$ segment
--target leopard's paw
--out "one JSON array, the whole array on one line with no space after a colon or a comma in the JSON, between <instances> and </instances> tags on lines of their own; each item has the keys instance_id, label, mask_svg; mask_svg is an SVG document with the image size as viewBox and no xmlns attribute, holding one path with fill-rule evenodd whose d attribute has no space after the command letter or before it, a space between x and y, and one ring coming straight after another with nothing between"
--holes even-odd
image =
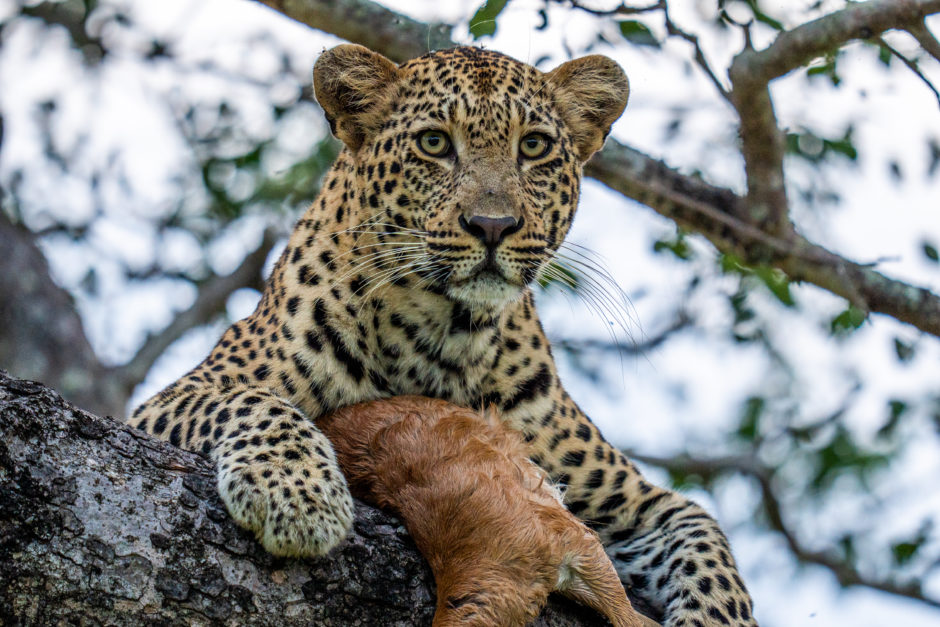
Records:
<instances>
[{"instance_id":1,"label":"leopard's paw","mask_svg":"<svg viewBox=\"0 0 940 627\"><path fill-rule=\"evenodd\" d=\"M344 539L352 525L354 514L353 502L344 478L333 460L310 462L259 462L219 466L218 485L221 496L229 512L239 525L252 531L267 551L275 555L289 557L313 557L326 554Z\"/></svg>"}]
</instances>

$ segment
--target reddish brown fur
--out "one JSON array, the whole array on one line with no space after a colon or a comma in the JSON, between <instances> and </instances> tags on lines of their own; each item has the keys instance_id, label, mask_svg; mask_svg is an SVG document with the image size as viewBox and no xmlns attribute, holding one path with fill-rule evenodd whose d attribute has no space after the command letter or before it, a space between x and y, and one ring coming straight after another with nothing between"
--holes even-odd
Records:
<instances>
[{"instance_id":1,"label":"reddish brown fur","mask_svg":"<svg viewBox=\"0 0 940 627\"><path fill-rule=\"evenodd\" d=\"M597 536L565 509L543 471L529 461L520 435L505 428L494 415L487 417L440 400L411 396L364 403L348 407L318 421L318 425L334 445L340 465L354 495L399 515L433 570L439 591L434 625L524 625L535 618L550 592L556 590L603 613L615 626L640 627L647 623L631 608L618 577Z\"/></svg>"}]
</instances>

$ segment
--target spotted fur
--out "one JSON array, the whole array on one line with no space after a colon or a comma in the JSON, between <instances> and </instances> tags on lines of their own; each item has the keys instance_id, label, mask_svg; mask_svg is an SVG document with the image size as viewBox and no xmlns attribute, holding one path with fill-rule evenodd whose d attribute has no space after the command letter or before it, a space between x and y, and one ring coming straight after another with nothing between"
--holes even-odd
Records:
<instances>
[{"instance_id":1,"label":"spotted fur","mask_svg":"<svg viewBox=\"0 0 940 627\"><path fill-rule=\"evenodd\" d=\"M315 91L333 131L347 145L326 177L322 193L298 223L253 315L232 325L202 364L136 409L130 423L179 446L211 455L217 466L219 489L234 519L254 532L268 550L279 555L322 555L344 538L353 518L350 497L330 443L316 427L317 417L354 403L410 393L438 398L469 408L497 404L507 425L522 432L532 458L564 486L567 507L596 530L618 562L622 578L667 616L666 626L755 625L749 598L724 536L713 519L687 498L646 482L631 462L607 442L562 387L528 287L541 275L567 232L577 206L582 165L597 149L627 102L627 79L615 62L597 55L574 60L547 74L495 52L463 47L429 54L399 66L360 46L343 45L322 54L314 70ZM434 155L440 146L426 133L443 133L451 150Z\"/></svg>"}]
</instances>

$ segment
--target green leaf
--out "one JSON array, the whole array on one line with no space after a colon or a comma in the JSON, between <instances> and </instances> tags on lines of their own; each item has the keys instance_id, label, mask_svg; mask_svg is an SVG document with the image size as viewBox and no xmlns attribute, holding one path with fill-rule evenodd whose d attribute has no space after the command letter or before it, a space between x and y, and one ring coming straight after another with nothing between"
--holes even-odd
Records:
<instances>
[{"instance_id":1,"label":"green leaf","mask_svg":"<svg viewBox=\"0 0 940 627\"><path fill-rule=\"evenodd\" d=\"M749 397L745 403L737 433L740 438L752 442L756 439L759 432L759 426L760 420L765 408L766 402L764 398L760 397Z\"/></svg>"},{"instance_id":2,"label":"green leaf","mask_svg":"<svg viewBox=\"0 0 940 627\"><path fill-rule=\"evenodd\" d=\"M824 139L823 141L825 148L841 154L849 159L853 161L857 160L858 153L852 141L852 134L853 130L850 126L843 137L837 140L830 140Z\"/></svg>"},{"instance_id":3,"label":"green leaf","mask_svg":"<svg viewBox=\"0 0 940 627\"><path fill-rule=\"evenodd\" d=\"M759 6L757 0L745 0L751 9L756 21L765 24L778 31L782 31L785 30L784 25L779 21L771 17L762 11Z\"/></svg>"},{"instance_id":4,"label":"green leaf","mask_svg":"<svg viewBox=\"0 0 940 627\"><path fill-rule=\"evenodd\" d=\"M834 334L847 334L852 332L861 326L867 318L867 314L851 304L847 309L842 312L831 321L831 332Z\"/></svg>"},{"instance_id":5,"label":"green leaf","mask_svg":"<svg viewBox=\"0 0 940 627\"><path fill-rule=\"evenodd\" d=\"M818 491L831 485L839 476L846 474L857 476L862 479L883 467L890 461L891 457L889 453L875 452L861 448L846 427L839 425L831 441L817 452L818 464L811 482L812 486Z\"/></svg>"},{"instance_id":6,"label":"green leaf","mask_svg":"<svg viewBox=\"0 0 940 627\"><path fill-rule=\"evenodd\" d=\"M897 399L893 399L888 402L889 412L889 416L885 424L880 427L876 435L882 439L890 438L900 423L900 419L907 410L908 406L906 402Z\"/></svg>"},{"instance_id":7,"label":"green leaf","mask_svg":"<svg viewBox=\"0 0 940 627\"><path fill-rule=\"evenodd\" d=\"M654 252L660 253L666 251L670 252L683 261L689 260L693 256L692 252L685 239L685 233L680 231L673 240L662 239L655 242L653 248Z\"/></svg>"},{"instance_id":8,"label":"green leaf","mask_svg":"<svg viewBox=\"0 0 940 627\"><path fill-rule=\"evenodd\" d=\"M635 45L648 46L659 48L661 44L646 25L641 22L633 20L619 22L619 28L623 37Z\"/></svg>"},{"instance_id":9,"label":"green leaf","mask_svg":"<svg viewBox=\"0 0 940 627\"><path fill-rule=\"evenodd\" d=\"M915 557L917 553L928 541L932 535L934 524L931 519L927 518L921 526L913 539L896 543L892 545L892 554L897 565L901 566L909 562Z\"/></svg>"},{"instance_id":10,"label":"green leaf","mask_svg":"<svg viewBox=\"0 0 940 627\"><path fill-rule=\"evenodd\" d=\"M900 566L910 561L915 555L920 546L912 542L903 542L892 545L892 553L896 564Z\"/></svg>"},{"instance_id":11,"label":"green leaf","mask_svg":"<svg viewBox=\"0 0 940 627\"><path fill-rule=\"evenodd\" d=\"M509 0L487 0L484 5L480 7L470 20L470 24L469 29L475 40L479 39L485 36L492 36L496 31L496 19L507 4Z\"/></svg>"},{"instance_id":12,"label":"green leaf","mask_svg":"<svg viewBox=\"0 0 940 627\"><path fill-rule=\"evenodd\" d=\"M837 70L837 56L833 54L825 57L822 64L812 66L807 69L807 75L810 77L828 77L833 86L839 86L842 80Z\"/></svg>"},{"instance_id":13,"label":"green leaf","mask_svg":"<svg viewBox=\"0 0 940 627\"><path fill-rule=\"evenodd\" d=\"M922 249L925 256L930 260L936 263L940 261L940 254L938 254L938 249L931 243L926 241L922 243Z\"/></svg>"},{"instance_id":14,"label":"green leaf","mask_svg":"<svg viewBox=\"0 0 940 627\"><path fill-rule=\"evenodd\" d=\"M914 345L903 341L899 338L895 338L894 341L895 350L899 361L903 363L907 363L911 361L915 354L915 350Z\"/></svg>"},{"instance_id":15,"label":"green leaf","mask_svg":"<svg viewBox=\"0 0 940 627\"><path fill-rule=\"evenodd\" d=\"M891 51L885 46L879 44L879 49L878 58L881 63L886 66L890 66L890 63L893 57Z\"/></svg>"},{"instance_id":16,"label":"green leaf","mask_svg":"<svg viewBox=\"0 0 940 627\"><path fill-rule=\"evenodd\" d=\"M779 301L788 307L793 307L795 302L790 291L790 282L786 274L778 269L765 266L754 268L753 272L770 290Z\"/></svg>"}]
</instances>

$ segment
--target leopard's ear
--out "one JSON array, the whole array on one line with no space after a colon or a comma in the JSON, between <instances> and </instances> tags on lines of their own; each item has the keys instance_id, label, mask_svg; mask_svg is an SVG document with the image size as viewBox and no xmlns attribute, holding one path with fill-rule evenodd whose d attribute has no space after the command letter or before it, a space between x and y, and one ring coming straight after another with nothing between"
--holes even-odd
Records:
<instances>
[{"instance_id":1,"label":"leopard's ear","mask_svg":"<svg viewBox=\"0 0 940 627\"><path fill-rule=\"evenodd\" d=\"M595 152L601 148L613 122L620 116L626 106L629 92L629 84L626 75L617 63L604 55L591 55L567 62L546 74L545 78L553 91L555 102L572 133L576 148L582 161L586 162Z\"/></svg>"},{"instance_id":2,"label":"leopard's ear","mask_svg":"<svg viewBox=\"0 0 940 627\"><path fill-rule=\"evenodd\" d=\"M316 99L323 109L333 134L354 151L358 150L369 133L380 127L384 106L391 93L397 78L398 68L391 60L360 45L344 44L333 48L322 53L315 63L313 76Z\"/></svg>"}]
</instances>

